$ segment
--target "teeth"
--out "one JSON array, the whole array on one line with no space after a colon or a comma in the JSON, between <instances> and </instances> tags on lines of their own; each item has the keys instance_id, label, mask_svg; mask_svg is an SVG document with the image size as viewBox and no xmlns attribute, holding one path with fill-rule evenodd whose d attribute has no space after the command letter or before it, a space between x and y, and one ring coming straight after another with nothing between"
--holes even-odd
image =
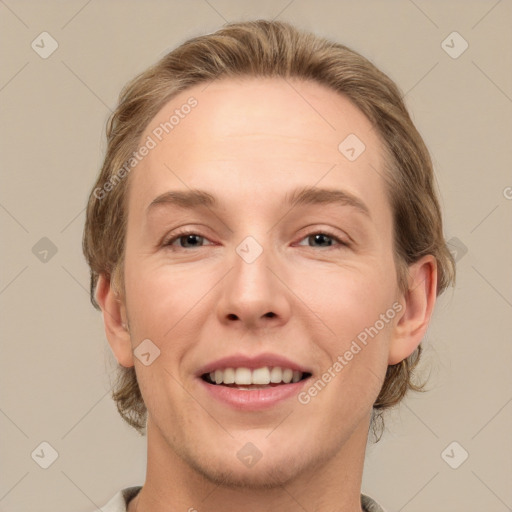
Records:
<instances>
[{"instance_id":1,"label":"teeth","mask_svg":"<svg viewBox=\"0 0 512 512\"><path fill-rule=\"evenodd\" d=\"M209 373L210 380L216 384L235 384L239 386L256 385L267 385L271 383L284 383L297 382L302 379L303 373L289 368L273 367L263 367L252 370L244 367L238 368L227 368L223 370L216 370Z\"/></svg>"},{"instance_id":2,"label":"teeth","mask_svg":"<svg viewBox=\"0 0 512 512\"><path fill-rule=\"evenodd\" d=\"M251 375L251 370L247 368L237 368L235 371L235 383L238 385L248 385L252 384ZM216 372L218 371L217 369Z\"/></svg>"},{"instance_id":3,"label":"teeth","mask_svg":"<svg viewBox=\"0 0 512 512\"><path fill-rule=\"evenodd\" d=\"M256 369L252 371L252 384L266 385L270 383L270 371L268 367L264 367L262 368Z\"/></svg>"},{"instance_id":4,"label":"teeth","mask_svg":"<svg viewBox=\"0 0 512 512\"><path fill-rule=\"evenodd\" d=\"M292 380L293 374L293 370L286 368L288 369L283 370L283 381L286 383L290 383Z\"/></svg>"},{"instance_id":5,"label":"teeth","mask_svg":"<svg viewBox=\"0 0 512 512\"><path fill-rule=\"evenodd\" d=\"M279 367L273 367L270 373L270 381L273 383L280 383L282 380L282 369Z\"/></svg>"},{"instance_id":6,"label":"teeth","mask_svg":"<svg viewBox=\"0 0 512 512\"><path fill-rule=\"evenodd\" d=\"M224 384L231 384L235 383L235 370L232 368L228 368L224 370L223 375L223 380L222 380Z\"/></svg>"}]
</instances>

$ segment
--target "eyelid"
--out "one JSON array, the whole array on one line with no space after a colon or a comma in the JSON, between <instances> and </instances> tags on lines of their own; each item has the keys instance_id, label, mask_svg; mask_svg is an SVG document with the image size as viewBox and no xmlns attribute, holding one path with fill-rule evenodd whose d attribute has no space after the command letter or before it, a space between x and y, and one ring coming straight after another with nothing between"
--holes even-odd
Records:
<instances>
[{"instance_id":1,"label":"eyelid","mask_svg":"<svg viewBox=\"0 0 512 512\"><path fill-rule=\"evenodd\" d=\"M171 247L173 243L180 239L182 237L189 235L195 235L211 242L208 237L201 234L200 230L192 228L185 228L174 233L170 236L164 238L161 244L162 247ZM319 228L315 229L312 229L300 237L299 242L304 240L313 235L322 234L326 235L336 241L336 243L342 246L350 247L351 243L332 231L332 230L324 228ZM336 248L336 245L323 248L323 250L327 250L331 248ZM216 245L214 243L207 245ZM198 249L204 246L199 246ZM184 247L179 249L185 249Z\"/></svg>"},{"instance_id":2,"label":"eyelid","mask_svg":"<svg viewBox=\"0 0 512 512\"><path fill-rule=\"evenodd\" d=\"M198 229L188 228L184 228L176 232L169 236L164 237L160 245L164 247L169 246L181 238L190 235L195 235L211 242L207 236L202 235Z\"/></svg>"},{"instance_id":3,"label":"eyelid","mask_svg":"<svg viewBox=\"0 0 512 512\"><path fill-rule=\"evenodd\" d=\"M314 229L310 231L300 238L299 241L302 241L313 235L320 234L326 235L336 241L340 245L348 247L351 245L347 235L347 239L345 239L341 236L328 229L321 228L319 229ZM324 248L324 250L332 247L333 246ZM334 249L336 246L333 247Z\"/></svg>"}]
</instances>

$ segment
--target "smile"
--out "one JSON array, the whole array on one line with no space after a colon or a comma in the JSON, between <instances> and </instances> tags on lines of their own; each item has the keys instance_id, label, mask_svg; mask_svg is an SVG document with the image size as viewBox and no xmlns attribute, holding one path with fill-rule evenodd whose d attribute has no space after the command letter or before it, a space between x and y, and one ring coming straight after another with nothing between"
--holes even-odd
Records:
<instances>
[{"instance_id":1,"label":"smile","mask_svg":"<svg viewBox=\"0 0 512 512\"><path fill-rule=\"evenodd\" d=\"M203 380L211 384L229 386L244 390L259 389L263 389L284 384L295 383L311 375L308 373L277 366L273 367L264 366L264 367L253 369L243 367L219 369L206 373L202 375Z\"/></svg>"},{"instance_id":2,"label":"smile","mask_svg":"<svg viewBox=\"0 0 512 512\"><path fill-rule=\"evenodd\" d=\"M246 411L259 411L271 408L297 395L303 388L310 377L311 373L280 367L265 367L251 369L243 367L218 369L202 374L199 381L209 398L235 409Z\"/></svg>"}]
</instances>

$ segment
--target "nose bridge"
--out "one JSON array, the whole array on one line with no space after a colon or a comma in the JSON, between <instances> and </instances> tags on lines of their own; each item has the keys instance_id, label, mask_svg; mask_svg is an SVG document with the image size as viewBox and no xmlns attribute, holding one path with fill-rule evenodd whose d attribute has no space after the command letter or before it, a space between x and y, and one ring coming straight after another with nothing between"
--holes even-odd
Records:
<instances>
[{"instance_id":1,"label":"nose bridge","mask_svg":"<svg viewBox=\"0 0 512 512\"><path fill-rule=\"evenodd\" d=\"M261 233L247 236L235 247L235 253L233 259L233 268L229 273L223 289L223 295L218 305L221 318L235 318L247 323L256 323L262 319L279 317L283 320L288 314L288 306L282 285L275 275L276 258L273 257L270 237L262 229Z\"/></svg>"},{"instance_id":2,"label":"nose bridge","mask_svg":"<svg viewBox=\"0 0 512 512\"><path fill-rule=\"evenodd\" d=\"M270 267L272 261L270 243L269 237L262 234L246 236L235 248L236 255L234 259L234 267L231 278L233 287L233 292L238 294L238 299L248 303L250 302L266 300L270 297L271 288L273 288Z\"/></svg>"}]
</instances>

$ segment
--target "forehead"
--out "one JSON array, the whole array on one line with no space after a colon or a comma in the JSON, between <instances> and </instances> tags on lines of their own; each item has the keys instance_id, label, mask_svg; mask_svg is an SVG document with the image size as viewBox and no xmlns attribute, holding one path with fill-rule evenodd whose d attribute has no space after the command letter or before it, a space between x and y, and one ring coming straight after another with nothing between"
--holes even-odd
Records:
<instances>
[{"instance_id":1,"label":"forehead","mask_svg":"<svg viewBox=\"0 0 512 512\"><path fill-rule=\"evenodd\" d=\"M195 86L183 91L167 103L149 124L141 138L142 142L152 139L152 148L130 175L131 185L129 204L137 203L137 208L146 208L154 198L170 189L200 188L210 190L215 195L229 199L229 189L236 186L238 194L244 185L248 194L260 193L265 196L283 189L283 194L295 187L291 185L335 187L342 185L352 193L361 195L363 188L370 203L382 202L382 172L383 146L371 123L357 107L344 96L316 82L277 78L253 78L233 79L229 78ZM360 154L356 159L347 158L354 154L342 152L352 148Z\"/></svg>"},{"instance_id":2,"label":"forehead","mask_svg":"<svg viewBox=\"0 0 512 512\"><path fill-rule=\"evenodd\" d=\"M149 135L167 123L167 127L174 111L191 110L188 114L175 115L172 121L176 123L169 132L162 134L161 148L174 141L176 146L185 141L189 143L195 142L203 147L220 153L223 148L219 144L229 145L230 153L235 157L245 156L247 148L232 144L232 139L251 138L256 141L260 139L266 143L275 142L277 147L288 139L300 139L303 146L303 156L309 157L323 149L333 156L338 157L338 145L348 132L355 132L370 145L379 144L379 139L372 129L371 123L347 97L317 82L278 78L229 78L195 86L182 92L161 109L145 130L145 135ZM188 101L192 96L198 104L192 109L185 108Z\"/></svg>"}]
</instances>

